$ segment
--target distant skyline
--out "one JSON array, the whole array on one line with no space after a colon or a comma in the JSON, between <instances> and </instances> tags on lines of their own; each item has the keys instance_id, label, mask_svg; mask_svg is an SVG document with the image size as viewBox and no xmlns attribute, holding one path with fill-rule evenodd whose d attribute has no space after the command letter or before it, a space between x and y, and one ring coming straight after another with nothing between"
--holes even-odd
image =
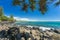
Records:
<instances>
[{"instance_id":1,"label":"distant skyline","mask_svg":"<svg viewBox=\"0 0 60 40\"><path fill-rule=\"evenodd\" d=\"M53 5L54 3L49 5L48 10L45 14L46 15L42 15L41 12L37 11L39 10L34 10L34 12L30 11L32 10L28 10L28 12L26 12L22 11L20 7L18 6L13 6L11 2L13 1L11 0L0 0L0 6L3 7L3 11L6 16L10 16L11 13L13 15L15 19L20 20L33 21L60 21L60 5L56 7Z\"/></svg>"}]
</instances>

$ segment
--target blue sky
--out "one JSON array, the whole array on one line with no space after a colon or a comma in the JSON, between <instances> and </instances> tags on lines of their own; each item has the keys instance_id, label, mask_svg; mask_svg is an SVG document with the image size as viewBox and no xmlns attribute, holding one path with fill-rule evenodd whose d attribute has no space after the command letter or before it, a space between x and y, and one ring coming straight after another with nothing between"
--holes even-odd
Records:
<instances>
[{"instance_id":1,"label":"blue sky","mask_svg":"<svg viewBox=\"0 0 60 40\"><path fill-rule=\"evenodd\" d=\"M13 1L11 0L0 0L0 6L2 6L4 10L3 11L6 16L10 16L8 15L13 14L16 19L18 19L25 20L23 19L30 20L40 20L38 21L43 20L49 20L47 21L52 20L60 20L60 4L58 7L54 7L53 5L54 3L49 5L48 10L45 14L46 15L42 15L41 12L37 11L39 10L34 10L34 12L33 12L30 10L27 12L22 11L20 7L21 6L13 6L11 2Z\"/></svg>"}]
</instances>

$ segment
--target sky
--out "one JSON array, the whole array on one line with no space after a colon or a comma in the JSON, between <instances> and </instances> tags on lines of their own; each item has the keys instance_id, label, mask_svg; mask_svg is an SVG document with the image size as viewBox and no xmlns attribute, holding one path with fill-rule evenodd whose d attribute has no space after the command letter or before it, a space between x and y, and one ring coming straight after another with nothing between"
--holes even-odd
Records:
<instances>
[{"instance_id":1,"label":"sky","mask_svg":"<svg viewBox=\"0 0 60 40\"><path fill-rule=\"evenodd\" d=\"M56 7L53 5L55 3L50 4L48 8L48 10L44 15L40 14L42 13L37 10L33 10L35 11L33 12L30 10L27 11L29 12L22 11L20 6L13 6L12 4L12 0L0 0L0 6L3 7L3 11L6 16L10 16L12 14L13 15L15 19L20 20L24 20L37 21L56 21L56 20L60 21L60 5Z\"/></svg>"}]
</instances>

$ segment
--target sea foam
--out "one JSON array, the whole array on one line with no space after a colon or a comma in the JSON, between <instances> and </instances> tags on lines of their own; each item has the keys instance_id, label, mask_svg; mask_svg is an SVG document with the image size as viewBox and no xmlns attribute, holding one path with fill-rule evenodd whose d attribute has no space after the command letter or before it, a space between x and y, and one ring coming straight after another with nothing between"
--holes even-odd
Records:
<instances>
[{"instance_id":1,"label":"sea foam","mask_svg":"<svg viewBox=\"0 0 60 40\"><path fill-rule=\"evenodd\" d=\"M49 30L53 29L54 31L54 28L45 27L41 26L40 27L36 26L27 25L27 27L32 27L30 28L37 27L43 31Z\"/></svg>"},{"instance_id":2,"label":"sea foam","mask_svg":"<svg viewBox=\"0 0 60 40\"><path fill-rule=\"evenodd\" d=\"M41 27L38 28L41 29L44 31L54 29L52 28L44 27L41 26Z\"/></svg>"}]
</instances>

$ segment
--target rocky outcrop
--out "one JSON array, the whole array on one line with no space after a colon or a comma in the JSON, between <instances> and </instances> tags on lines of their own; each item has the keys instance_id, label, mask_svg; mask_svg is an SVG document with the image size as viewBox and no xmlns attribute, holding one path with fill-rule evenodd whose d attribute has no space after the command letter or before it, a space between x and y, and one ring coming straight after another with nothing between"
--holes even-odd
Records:
<instances>
[{"instance_id":1,"label":"rocky outcrop","mask_svg":"<svg viewBox=\"0 0 60 40\"><path fill-rule=\"evenodd\" d=\"M57 29L53 30L49 30L43 31L42 30L38 28L34 28L24 27L7 27L5 24L2 28L1 30L0 28L0 38L9 38L9 40L60 40L60 30L55 30ZM4 29L4 27L5 27L5 28Z\"/></svg>"}]
</instances>

